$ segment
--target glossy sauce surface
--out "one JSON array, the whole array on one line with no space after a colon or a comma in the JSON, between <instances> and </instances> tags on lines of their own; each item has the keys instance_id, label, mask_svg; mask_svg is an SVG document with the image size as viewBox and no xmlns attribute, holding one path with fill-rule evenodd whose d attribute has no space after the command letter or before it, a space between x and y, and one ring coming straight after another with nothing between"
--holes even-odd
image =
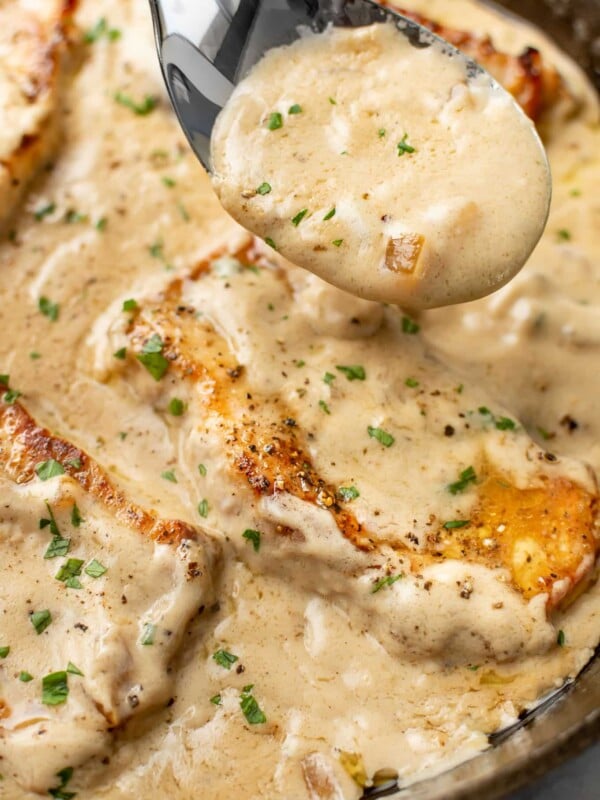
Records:
<instances>
[{"instance_id":1,"label":"glossy sauce surface","mask_svg":"<svg viewBox=\"0 0 600 800\"><path fill-rule=\"evenodd\" d=\"M216 122L211 141L213 185L226 210L245 227L272 244L284 257L354 295L416 309L447 305L486 295L503 285L522 267L542 233L550 199L549 172L544 152L532 124L509 95L483 75L468 77L466 64L460 57L449 58L438 43L417 49L392 23L383 23L356 29L331 29L269 52L236 88Z\"/></svg>"},{"instance_id":2,"label":"glossy sauce surface","mask_svg":"<svg viewBox=\"0 0 600 800\"><path fill-rule=\"evenodd\" d=\"M12 648L0 662L0 696L13 709L40 708L41 677L72 662L87 676L69 675L70 697L64 706L41 709L59 724L65 712L67 737L14 738L10 717L0 719L3 800L31 800L58 785L57 770L75 766L69 788L83 797L121 799L153 793L181 800L194 796L280 800L361 797L352 764L364 765L366 776L390 767L408 784L478 753L493 732L583 667L600 637L599 586L593 583L573 605L547 615L545 594L528 599L513 586L506 568L452 558L427 567L432 584L404 565L405 577L373 591L387 574L388 541L422 554L431 513L441 522L471 518L481 485L453 496L446 488L483 453L522 490L546 474L592 493L600 465L599 356L598 126L596 100L577 70L537 33L465 0L416 2L412 6L454 25L492 34L497 45L515 51L533 42L558 66L576 103L548 119L545 134L556 183L548 230L520 276L500 293L472 305L423 313L419 318L345 294L266 250L248 266L237 257L248 238L223 212L202 169L189 152L161 90L145 2L84 2L77 20L89 31L102 15L123 33L119 41L104 36L88 46L64 97L63 138L52 169L39 178L0 247L1 365L37 422L86 450L132 500L166 518L181 519L218 543L223 559L208 568L218 603L196 616L192 609L204 600L185 579L174 551L136 538L64 478L16 485L2 477L2 582L0 590L0 646ZM231 459L237 445L231 430L242 417L258 427L292 417L314 471L333 489L355 487L359 494L342 505L371 531L380 550L365 554L341 537L328 510L282 492L271 497L254 493ZM98 727L92 689L97 651L83 645L77 619L101 638L105 625L119 640L118 654L135 654L130 676L154 689L157 707L108 735ZM174 298L192 379L173 366L157 383L134 356L139 327L161 323L167 289ZM83 575L84 590L71 590L55 579L55 565L43 558L49 535L46 500L80 559L98 558L110 570L98 579ZM149 608L170 610L175 649L139 644ZM102 680L116 710L121 707L124 673L110 662ZM51 608L56 621L38 636L26 616L28 598L36 608ZM118 91L141 104L146 94L162 98L155 110L142 116L112 99ZM250 723L240 707L248 685L267 722ZM456 641L457 618L482 634L478 642ZM516 422L516 429L499 430L479 407ZM38 310L42 295L59 306L55 321ZM408 625L404 603L421 617L425 634ZM213 657L221 649L238 658L228 669ZM372 437L369 426L395 438L389 446ZM188 405L182 415L171 413L173 397ZM72 528L73 501L86 522ZM263 532L258 553L246 530ZM34 211L51 203L56 209L38 220ZM277 531L305 529L305 541ZM484 639L494 647L494 656L477 651ZM123 312L123 302L133 298L140 310ZM119 602L124 583L132 605Z\"/></svg>"}]
</instances>

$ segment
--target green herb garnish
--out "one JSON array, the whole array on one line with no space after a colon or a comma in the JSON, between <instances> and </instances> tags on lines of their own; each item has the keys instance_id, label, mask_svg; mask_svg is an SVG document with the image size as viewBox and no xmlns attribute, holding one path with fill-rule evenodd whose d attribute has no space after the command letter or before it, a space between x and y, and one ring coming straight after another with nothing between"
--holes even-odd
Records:
<instances>
[{"instance_id":1,"label":"green herb garnish","mask_svg":"<svg viewBox=\"0 0 600 800\"><path fill-rule=\"evenodd\" d=\"M136 102L129 96L121 92L117 92L114 96L115 101L121 105L129 109L139 116L145 116L152 112L157 107L157 98L151 95L145 95L144 99L140 102Z\"/></svg>"},{"instance_id":2,"label":"green herb garnish","mask_svg":"<svg viewBox=\"0 0 600 800\"><path fill-rule=\"evenodd\" d=\"M35 468L35 472L42 481L44 481L64 474L65 470L62 464L54 459L51 458L43 462L38 463Z\"/></svg>"},{"instance_id":3,"label":"green herb garnish","mask_svg":"<svg viewBox=\"0 0 600 800\"><path fill-rule=\"evenodd\" d=\"M122 347L113 353L113 357L120 360L125 360L126 358L126 347Z\"/></svg>"},{"instance_id":4,"label":"green herb garnish","mask_svg":"<svg viewBox=\"0 0 600 800\"><path fill-rule=\"evenodd\" d=\"M203 499L198 505L197 509L199 514L203 518L207 518L209 510L209 505L207 499Z\"/></svg>"},{"instance_id":5,"label":"green herb garnish","mask_svg":"<svg viewBox=\"0 0 600 800\"><path fill-rule=\"evenodd\" d=\"M174 471L172 470L162 471L161 476L162 478L169 481L173 483L177 483L178 482Z\"/></svg>"},{"instance_id":6,"label":"green herb garnish","mask_svg":"<svg viewBox=\"0 0 600 800\"><path fill-rule=\"evenodd\" d=\"M19 680L26 683L32 681L33 679L33 675L27 671L21 671L19 674Z\"/></svg>"},{"instance_id":7,"label":"green herb garnish","mask_svg":"<svg viewBox=\"0 0 600 800\"><path fill-rule=\"evenodd\" d=\"M85 573L92 578L96 579L104 575L107 571L107 567L106 567L96 559L94 557L84 569Z\"/></svg>"},{"instance_id":8,"label":"green herb garnish","mask_svg":"<svg viewBox=\"0 0 600 800\"><path fill-rule=\"evenodd\" d=\"M79 676L83 676L84 674L83 673L73 662L69 661L66 670L67 673Z\"/></svg>"},{"instance_id":9,"label":"green herb garnish","mask_svg":"<svg viewBox=\"0 0 600 800\"><path fill-rule=\"evenodd\" d=\"M293 217L291 221L293 225L297 227L304 218L308 212L308 208L304 208Z\"/></svg>"},{"instance_id":10,"label":"green herb garnish","mask_svg":"<svg viewBox=\"0 0 600 800\"><path fill-rule=\"evenodd\" d=\"M56 209L56 203L52 202L45 205L34 211L34 216L37 221L41 221L47 216L53 213Z\"/></svg>"},{"instance_id":11,"label":"green herb garnish","mask_svg":"<svg viewBox=\"0 0 600 800\"><path fill-rule=\"evenodd\" d=\"M348 366L340 365L336 365L336 369L344 374L349 381L359 380L363 382L366 378L366 372L363 366L359 365L352 365Z\"/></svg>"},{"instance_id":12,"label":"green herb garnish","mask_svg":"<svg viewBox=\"0 0 600 800\"><path fill-rule=\"evenodd\" d=\"M59 671L42 677L42 703L48 705L53 706L62 704L66 702L69 692L67 680L68 680L67 671Z\"/></svg>"},{"instance_id":13,"label":"green herb garnish","mask_svg":"<svg viewBox=\"0 0 600 800\"><path fill-rule=\"evenodd\" d=\"M392 446L395 442L395 438L389 433L380 428L368 426L367 431L369 436L375 439L380 442L383 446L388 447Z\"/></svg>"},{"instance_id":14,"label":"green herb garnish","mask_svg":"<svg viewBox=\"0 0 600 800\"><path fill-rule=\"evenodd\" d=\"M283 118L281 113L277 112L272 112L269 117L267 123L267 128L271 131L279 129L283 127Z\"/></svg>"},{"instance_id":15,"label":"green herb garnish","mask_svg":"<svg viewBox=\"0 0 600 800\"><path fill-rule=\"evenodd\" d=\"M398 152L398 156L401 156L406 153L410 154L415 152L415 148L410 145L407 141L408 135L409 134L405 133L402 139L397 146Z\"/></svg>"},{"instance_id":16,"label":"green herb garnish","mask_svg":"<svg viewBox=\"0 0 600 800\"><path fill-rule=\"evenodd\" d=\"M339 487L337 494L343 501L348 502L352 501L360 496L359 490L353 486L347 487Z\"/></svg>"},{"instance_id":17,"label":"green herb garnish","mask_svg":"<svg viewBox=\"0 0 600 800\"><path fill-rule=\"evenodd\" d=\"M410 318L406 316L402 316L402 331L407 334L413 335L418 333L420 329L419 324L415 322Z\"/></svg>"},{"instance_id":18,"label":"green herb garnish","mask_svg":"<svg viewBox=\"0 0 600 800\"><path fill-rule=\"evenodd\" d=\"M302 113L302 107L298 104L294 104L288 109L288 114L293 115L299 114Z\"/></svg>"},{"instance_id":19,"label":"green herb garnish","mask_svg":"<svg viewBox=\"0 0 600 800\"><path fill-rule=\"evenodd\" d=\"M270 184L266 182L263 182L256 190L256 192L260 195L264 195L262 196L269 194L272 190L272 188Z\"/></svg>"},{"instance_id":20,"label":"green herb garnish","mask_svg":"<svg viewBox=\"0 0 600 800\"><path fill-rule=\"evenodd\" d=\"M50 611L47 609L40 611L31 613L29 617L32 625L39 636L52 622L52 617Z\"/></svg>"},{"instance_id":21,"label":"green herb garnish","mask_svg":"<svg viewBox=\"0 0 600 800\"><path fill-rule=\"evenodd\" d=\"M175 397L170 400L168 407L168 410L171 415L176 416L182 416L185 412L187 405L180 399Z\"/></svg>"},{"instance_id":22,"label":"green herb garnish","mask_svg":"<svg viewBox=\"0 0 600 800\"><path fill-rule=\"evenodd\" d=\"M470 524L470 520L451 520L444 523L443 527L446 529L456 529L464 527Z\"/></svg>"},{"instance_id":23,"label":"green herb garnish","mask_svg":"<svg viewBox=\"0 0 600 800\"><path fill-rule=\"evenodd\" d=\"M323 221L327 221L334 217L336 213L336 208L334 207L323 217Z\"/></svg>"},{"instance_id":24,"label":"green herb garnish","mask_svg":"<svg viewBox=\"0 0 600 800\"><path fill-rule=\"evenodd\" d=\"M38 307L39 311L51 321L55 322L59 319L60 308L59 304L51 302L47 297L43 296L38 299Z\"/></svg>"},{"instance_id":25,"label":"green herb garnish","mask_svg":"<svg viewBox=\"0 0 600 800\"><path fill-rule=\"evenodd\" d=\"M253 685L248 685L243 688L240 698L240 707L246 719L249 724L261 724L267 722L266 717L252 694Z\"/></svg>"},{"instance_id":26,"label":"green herb garnish","mask_svg":"<svg viewBox=\"0 0 600 800\"><path fill-rule=\"evenodd\" d=\"M260 551L261 537L261 532L257 530L250 529L246 529L242 535L247 541L251 542L254 550L256 552Z\"/></svg>"},{"instance_id":27,"label":"green herb garnish","mask_svg":"<svg viewBox=\"0 0 600 800\"><path fill-rule=\"evenodd\" d=\"M83 587L78 579L81 574L84 561L81 559L69 558L60 568L55 577L59 581L63 582L69 588L79 589Z\"/></svg>"},{"instance_id":28,"label":"green herb garnish","mask_svg":"<svg viewBox=\"0 0 600 800\"><path fill-rule=\"evenodd\" d=\"M377 581L373 586L370 593L376 593L382 589L382 588L392 586L396 582L404 577L405 574L401 573L396 575L389 575Z\"/></svg>"},{"instance_id":29,"label":"green herb garnish","mask_svg":"<svg viewBox=\"0 0 600 800\"><path fill-rule=\"evenodd\" d=\"M207 475L207 469L205 465L203 464L199 464L198 467L199 474L204 477Z\"/></svg>"},{"instance_id":30,"label":"green herb garnish","mask_svg":"<svg viewBox=\"0 0 600 800\"><path fill-rule=\"evenodd\" d=\"M319 406L325 414L329 415L332 413L331 412L327 404L324 400L319 400L318 404Z\"/></svg>"},{"instance_id":31,"label":"green herb garnish","mask_svg":"<svg viewBox=\"0 0 600 800\"><path fill-rule=\"evenodd\" d=\"M455 495L464 491L470 484L475 483L477 479L474 467L470 466L461 472L457 481L452 483L447 486L448 491L452 494Z\"/></svg>"},{"instance_id":32,"label":"green herb garnish","mask_svg":"<svg viewBox=\"0 0 600 800\"><path fill-rule=\"evenodd\" d=\"M239 660L239 657L225 650L221 649L215 652L212 657L215 662L225 669L230 670L232 665Z\"/></svg>"},{"instance_id":33,"label":"green herb garnish","mask_svg":"<svg viewBox=\"0 0 600 800\"><path fill-rule=\"evenodd\" d=\"M142 349L141 353L137 354L137 359L147 370L156 381L160 381L166 372L169 366L169 361L162 355L164 344L159 335L155 333L146 341Z\"/></svg>"},{"instance_id":34,"label":"green herb garnish","mask_svg":"<svg viewBox=\"0 0 600 800\"><path fill-rule=\"evenodd\" d=\"M148 622L144 624L144 625L140 642L143 646L149 646L154 645L155 641L156 631L156 626L152 623Z\"/></svg>"},{"instance_id":35,"label":"green herb garnish","mask_svg":"<svg viewBox=\"0 0 600 800\"><path fill-rule=\"evenodd\" d=\"M121 309L125 312L129 312L137 310L139 308L138 304L136 300L131 298L124 301Z\"/></svg>"}]
</instances>

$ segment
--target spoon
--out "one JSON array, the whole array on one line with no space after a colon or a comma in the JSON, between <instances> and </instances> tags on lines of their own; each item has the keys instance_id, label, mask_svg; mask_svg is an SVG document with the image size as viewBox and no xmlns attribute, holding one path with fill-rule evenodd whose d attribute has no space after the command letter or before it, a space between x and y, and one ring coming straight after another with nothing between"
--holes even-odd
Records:
<instances>
[{"instance_id":1,"label":"spoon","mask_svg":"<svg viewBox=\"0 0 600 800\"><path fill-rule=\"evenodd\" d=\"M222 206L235 220L290 260L348 293L415 311L473 300L499 289L522 268L544 231L551 195L550 171L542 142L517 103L481 66L424 26L370 0L150 0L162 70L175 111L196 155L210 174ZM379 49L365 50L361 70L344 61L344 50L326 50L337 42L366 42L371 36ZM326 84L331 95L346 90L346 99L335 113L319 101L318 88ZM368 120L377 113L389 121L379 130L380 144ZM303 100L296 107L279 108L292 90ZM285 123L285 137L277 139L267 132L283 128L285 114L301 115ZM390 94L374 99L385 83L380 74L390 75ZM334 152L342 130L354 144ZM326 51L333 62L320 61Z\"/></svg>"},{"instance_id":2,"label":"spoon","mask_svg":"<svg viewBox=\"0 0 600 800\"><path fill-rule=\"evenodd\" d=\"M414 47L421 48L435 46L449 58L463 62L467 79L486 74L482 67L425 27L389 8L384 8L371 0L150 0L160 64L171 100L181 125L195 153L207 170L211 171L210 140L214 122L236 86L268 50L296 41L308 29L319 33L329 26L353 28L392 21ZM503 92L493 79L489 76L491 85Z\"/></svg>"}]
</instances>

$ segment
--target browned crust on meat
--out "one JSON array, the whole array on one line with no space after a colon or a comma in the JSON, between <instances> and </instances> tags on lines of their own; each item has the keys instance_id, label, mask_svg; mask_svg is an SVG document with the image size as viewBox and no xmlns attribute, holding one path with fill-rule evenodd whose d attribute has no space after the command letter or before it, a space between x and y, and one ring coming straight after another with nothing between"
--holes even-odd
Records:
<instances>
[{"instance_id":1,"label":"browned crust on meat","mask_svg":"<svg viewBox=\"0 0 600 800\"><path fill-rule=\"evenodd\" d=\"M118 489L99 466L87 453L66 440L53 435L46 429L39 426L19 402L8 404L0 401L0 467L15 483L22 484L37 479L35 468L42 462L53 459L60 463L67 474L125 525L160 543L176 544L185 539L196 539L195 529L180 520L162 520L130 501L122 490ZM0 386L2 395L7 388Z\"/></svg>"},{"instance_id":2,"label":"browned crust on meat","mask_svg":"<svg viewBox=\"0 0 600 800\"><path fill-rule=\"evenodd\" d=\"M563 82L557 70L546 63L538 50L528 46L518 57L497 50L490 36L479 36L471 32L448 27L420 14L401 7L392 0L378 0L380 5L387 6L426 27L449 42L483 66L502 85L512 94L530 118L537 123L545 112L558 102L565 93Z\"/></svg>"},{"instance_id":3,"label":"browned crust on meat","mask_svg":"<svg viewBox=\"0 0 600 800\"><path fill-rule=\"evenodd\" d=\"M488 463L476 464L478 502L467 527L447 530L443 520L433 519L423 549L416 552L395 542L373 536L336 494L336 489L319 474L308 455L306 435L279 400L257 396L245 380L244 369L236 363L226 343L209 324L198 320L194 309L181 304L182 280L174 279L155 301L141 305L131 318L128 333L135 354L154 333L159 335L164 344L163 355L170 361L169 372L194 385L201 385L206 418L217 422L233 475L242 475L255 496L270 496L285 492L330 512L341 534L358 550L371 553L386 544L408 561L417 573L428 563L453 558L509 570L513 585L526 599L548 591L550 609L590 575L600 544L595 534L598 517L598 497L566 478L548 479L542 472L537 486L520 490ZM258 244L254 241L231 255L245 265L278 267L267 259ZM210 259L196 266L189 278L200 281L210 266ZM277 533L302 539L302 532L279 527ZM563 581L563 590L554 591L555 583ZM270 408L267 418L257 412Z\"/></svg>"},{"instance_id":4,"label":"browned crust on meat","mask_svg":"<svg viewBox=\"0 0 600 800\"><path fill-rule=\"evenodd\" d=\"M47 109L37 130L24 131L18 145L10 155L0 159L0 188L3 192L3 206L0 210L0 226L11 216L30 182L52 155L58 140L58 124L59 96L68 58L76 39L73 17L79 0L62 0L52 25L47 29L38 28L35 33L36 43L35 58L26 73L17 76L21 93L28 104L46 105Z\"/></svg>"}]
</instances>

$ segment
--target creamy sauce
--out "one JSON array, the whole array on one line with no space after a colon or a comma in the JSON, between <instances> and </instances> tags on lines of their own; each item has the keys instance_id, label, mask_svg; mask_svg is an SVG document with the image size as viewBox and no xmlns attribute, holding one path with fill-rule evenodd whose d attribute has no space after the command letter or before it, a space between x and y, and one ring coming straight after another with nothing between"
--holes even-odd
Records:
<instances>
[{"instance_id":1,"label":"creamy sauce","mask_svg":"<svg viewBox=\"0 0 600 800\"><path fill-rule=\"evenodd\" d=\"M468 77L464 60L447 56L438 44L416 49L393 24L376 24L358 29L331 29L269 52L235 90L215 123L211 145L214 187L226 210L239 222L277 248L285 257L354 295L417 309L467 301L488 294L503 285L522 267L542 233L550 198L549 172L543 150L532 125L506 91L494 88L488 76Z\"/></svg>"},{"instance_id":2,"label":"creamy sauce","mask_svg":"<svg viewBox=\"0 0 600 800\"><path fill-rule=\"evenodd\" d=\"M598 105L576 69L538 34L465 0L411 3L447 22L492 33L497 44L513 51L538 42L558 65L581 107L572 118L550 121L547 143L556 180L549 228L520 277L501 293L471 306L421 315L419 333L406 333L402 312L352 297L273 256L252 270L218 250L234 254L247 237L222 213L203 172L187 148L165 100L145 118L110 100L118 90L138 100L161 91L145 2L83 2L79 20L87 30L102 16L123 31L120 42L102 38L88 48L65 97L64 138L53 169L39 179L14 224L16 235L0 246L3 337L0 364L33 417L95 457L130 498L160 515L202 527L222 551L223 571L209 566L219 607L193 615L211 591L184 582L179 553L135 536L64 477L18 485L2 477L0 645L12 648L0 662L0 696L27 721L40 706L48 719L48 737L15 736L11 718L0 719L0 798L35 798L60 783L53 774L68 765L76 768L68 789L97 800L146 796L278 799L318 798L312 774L326 775L331 797L356 800L362 792L343 767L344 753L361 754L366 774L393 767L407 784L469 758L486 746L487 736L583 667L600 637L599 586L594 584L572 607L546 617L544 593L527 600L511 587L506 570L450 559L430 566L432 588L405 567L406 577L372 594L375 580L387 575L387 539L404 546L426 529L430 513L444 520L470 516L477 488L453 497L444 488L483 454L517 486L558 475L593 493L595 484L585 465L600 471L596 310L598 302ZM373 532L381 552L360 554L336 530L329 512L285 493L257 496L232 468L232 426L242 419L270 425L280 404L309 435L307 455L330 486L356 486L361 494L346 505ZM228 408L218 407L211 380L187 378L172 365L161 381L155 382L133 355L142 326L162 324L163 291L169 287L184 308L180 348L193 368L200 361L227 389ZM54 578L58 564L42 559L48 538L46 499L73 540L73 557L111 567L100 579L82 575L83 590L70 590ZM85 676L69 675L69 701L53 709L40 703L41 676L65 668L71 660ZM173 647L141 646L144 623L158 607L171 616ZM55 622L38 636L27 619L27 601L56 611ZM473 411L484 405L519 422L518 430L498 431ZM248 684L267 721L250 725L239 706ZM131 717L127 694L137 682L149 686L153 700ZM457 613L464 629L476 630L492 642L492 655L457 637ZM111 733L96 706L98 699L127 725ZM41 295L60 305L56 323L38 311ZM389 448L367 435L367 426L378 426L396 438ZM336 365L362 365L367 379L350 381ZM407 607L421 616L427 635L406 626ZM276 525L305 530L305 541L279 536ZM212 657L221 648L238 657L229 670ZM263 532L259 553L242 534L246 529ZM174 286L208 255L208 270ZM51 201L57 209L38 222L32 211ZM168 412L174 396L188 404L181 417ZM85 521L78 529L70 525L73 500ZM88 625L90 644L71 624L76 618ZM131 657L131 674L124 678L116 660ZM140 311L122 313L123 301L135 297ZM102 632L119 639L104 653ZM65 222L69 208L88 219ZM119 602L125 584L133 606ZM559 461L539 460L548 447ZM34 675L33 682L18 681L22 670ZM252 414L245 393L257 400ZM126 346L125 361L112 355Z\"/></svg>"}]
</instances>

